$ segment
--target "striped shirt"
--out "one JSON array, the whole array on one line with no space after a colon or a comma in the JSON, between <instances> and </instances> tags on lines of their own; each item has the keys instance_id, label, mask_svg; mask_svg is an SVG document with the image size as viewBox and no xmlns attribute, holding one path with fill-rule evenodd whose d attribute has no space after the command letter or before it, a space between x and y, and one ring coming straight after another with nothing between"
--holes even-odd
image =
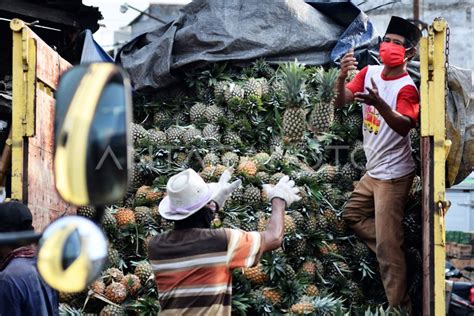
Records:
<instances>
[{"instance_id":1,"label":"striped shirt","mask_svg":"<svg viewBox=\"0 0 474 316\"><path fill-rule=\"evenodd\" d=\"M149 246L150 260L152 265L159 294L161 309L160 315L231 315L232 277L232 270L241 267L250 267L258 263L261 253L261 234L257 232L248 232L232 229L188 229L186 230L174 230L158 235L151 240Z\"/></svg>"}]
</instances>

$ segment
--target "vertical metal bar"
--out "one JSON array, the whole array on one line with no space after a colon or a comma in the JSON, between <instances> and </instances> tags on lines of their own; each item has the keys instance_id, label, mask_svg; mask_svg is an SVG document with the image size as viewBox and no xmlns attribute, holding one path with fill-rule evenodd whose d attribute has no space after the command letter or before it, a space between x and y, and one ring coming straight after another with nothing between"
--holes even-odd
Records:
<instances>
[{"instance_id":1,"label":"vertical metal bar","mask_svg":"<svg viewBox=\"0 0 474 316\"><path fill-rule=\"evenodd\" d=\"M13 80L12 121L12 191L11 198L19 200L26 203L27 199L27 161L27 142L28 131L31 131L31 121L34 121L34 113L36 78L36 44L34 40L29 37L28 29L24 22L18 19L13 19L10 24L10 27L13 32L13 53L12 68Z\"/></svg>"},{"instance_id":2,"label":"vertical metal bar","mask_svg":"<svg viewBox=\"0 0 474 316\"><path fill-rule=\"evenodd\" d=\"M445 279L444 275L445 253L445 175L446 153L445 108L446 92L445 49L447 22L439 18L429 28L428 37L422 39L420 46L421 98L421 124L423 171L423 252L424 264L423 271L424 277L423 284L424 288L423 293L423 315L445 316Z\"/></svg>"},{"instance_id":3,"label":"vertical metal bar","mask_svg":"<svg viewBox=\"0 0 474 316\"><path fill-rule=\"evenodd\" d=\"M23 38L23 33L24 23L18 20L13 20L10 24L13 34L13 40L12 81L12 92L13 96L12 103L12 177L11 181L12 189L11 198L23 201L23 177L24 173L23 138L23 127L22 120L26 106L25 69L25 65L27 56L24 51Z\"/></svg>"},{"instance_id":4,"label":"vertical metal bar","mask_svg":"<svg viewBox=\"0 0 474 316\"><path fill-rule=\"evenodd\" d=\"M416 20L420 20L420 1L422 0L414 0L413 3L413 19Z\"/></svg>"}]
</instances>

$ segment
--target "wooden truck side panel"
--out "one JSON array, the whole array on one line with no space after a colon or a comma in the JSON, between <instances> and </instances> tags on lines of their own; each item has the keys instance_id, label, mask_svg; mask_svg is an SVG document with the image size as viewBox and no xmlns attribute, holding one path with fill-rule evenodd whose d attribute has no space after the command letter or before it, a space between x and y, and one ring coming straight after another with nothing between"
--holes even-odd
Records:
<instances>
[{"instance_id":1,"label":"wooden truck side panel","mask_svg":"<svg viewBox=\"0 0 474 316\"><path fill-rule=\"evenodd\" d=\"M60 74L72 66L43 41L20 20L12 20L11 25L13 32L13 99L12 132L12 198L27 203L33 214L33 224L36 230L41 230L60 215L75 213L75 208L62 200L56 191L53 172L54 136L54 121L55 107L54 92L57 88Z\"/></svg>"}]
</instances>

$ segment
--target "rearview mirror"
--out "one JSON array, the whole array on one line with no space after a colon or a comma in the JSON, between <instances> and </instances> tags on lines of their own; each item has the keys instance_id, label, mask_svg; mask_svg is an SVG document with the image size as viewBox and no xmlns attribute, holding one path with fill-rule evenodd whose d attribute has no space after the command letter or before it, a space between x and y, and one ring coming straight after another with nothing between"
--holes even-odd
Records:
<instances>
[{"instance_id":1,"label":"rearview mirror","mask_svg":"<svg viewBox=\"0 0 474 316\"><path fill-rule=\"evenodd\" d=\"M39 243L37 266L42 278L53 288L62 292L78 292L84 290L86 286L98 277L104 266L107 256L107 243L105 235L97 225L88 219L80 216L67 216L56 221L46 228Z\"/></svg>"},{"instance_id":2,"label":"rearview mirror","mask_svg":"<svg viewBox=\"0 0 474 316\"><path fill-rule=\"evenodd\" d=\"M131 89L128 77L122 69L110 63L92 63L92 64L76 66L62 75L56 95L55 134L55 156L54 165L56 187L61 197L66 201L78 206L89 205L101 206L114 203L119 200L125 195L128 184L128 172L131 160L130 139L128 128L131 121Z\"/></svg>"}]
</instances>

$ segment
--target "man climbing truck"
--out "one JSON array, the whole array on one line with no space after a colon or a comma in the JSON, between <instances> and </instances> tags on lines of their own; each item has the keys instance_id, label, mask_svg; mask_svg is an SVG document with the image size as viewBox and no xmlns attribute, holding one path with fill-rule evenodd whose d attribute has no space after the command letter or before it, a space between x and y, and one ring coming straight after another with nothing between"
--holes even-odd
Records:
<instances>
[{"instance_id":1,"label":"man climbing truck","mask_svg":"<svg viewBox=\"0 0 474 316\"><path fill-rule=\"evenodd\" d=\"M408 131L417 124L419 109L419 95L414 83L407 73L407 62L416 55L416 47L421 37L421 31L411 23L399 17L392 17L380 47L381 66L368 66L362 69L350 83L344 85L349 70L356 69L357 62L351 51L341 60L341 70L338 82L338 95L335 106L341 106L354 100L362 102L364 147L367 159L367 172L359 181L346 206L343 215L344 219L354 231L376 254L386 295L390 306L395 307L402 306L411 312L411 305L407 290L407 273L404 250L403 221L409 191L413 180L415 169Z\"/></svg>"}]
</instances>

